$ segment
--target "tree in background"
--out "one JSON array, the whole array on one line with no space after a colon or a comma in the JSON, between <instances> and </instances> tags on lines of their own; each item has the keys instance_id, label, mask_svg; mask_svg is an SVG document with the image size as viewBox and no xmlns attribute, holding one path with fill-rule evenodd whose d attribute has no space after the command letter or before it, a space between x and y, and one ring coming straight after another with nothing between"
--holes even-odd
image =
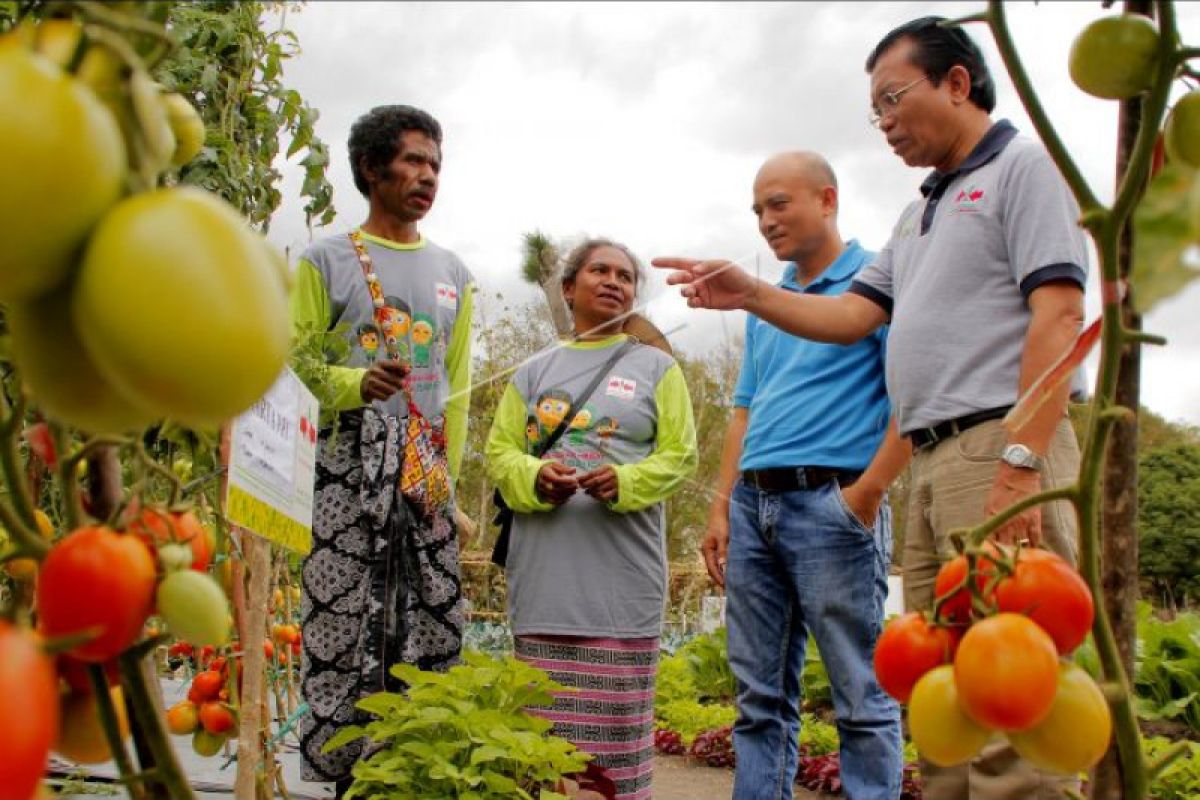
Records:
<instances>
[{"instance_id":1,"label":"tree in background","mask_svg":"<svg viewBox=\"0 0 1200 800\"><path fill-rule=\"evenodd\" d=\"M1140 535L1139 568L1144 593L1149 594L1154 603L1172 611L1195 604L1200 598L1200 443L1179 441L1146 449L1139 458L1139 523Z\"/></svg>"}]
</instances>

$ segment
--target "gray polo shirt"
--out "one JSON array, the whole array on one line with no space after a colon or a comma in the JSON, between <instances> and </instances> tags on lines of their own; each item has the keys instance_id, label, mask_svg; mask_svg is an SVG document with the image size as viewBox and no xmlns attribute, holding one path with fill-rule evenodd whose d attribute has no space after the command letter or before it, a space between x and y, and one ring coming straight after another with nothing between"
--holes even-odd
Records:
<instances>
[{"instance_id":1,"label":"gray polo shirt","mask_svg":"<svg viewBox=\"0 0 1200 800\"><path fill-rule=\"evenodd\" d=\"M849 290L878 303L891 316L886 367L888 393L902 434L976 412L1013 404L1017 400L1021 356L1030 319L1029 294L1049 281L1069 281L1084 287L1087 270L1086 236L1078 224L1080 210L1049 155L1039 143L1018 135L1008 120L997 121L958 169L946 174L932 173L920 188L924 197L905 208L877 260L860 272Z\"/></svg>"}]
</instances>

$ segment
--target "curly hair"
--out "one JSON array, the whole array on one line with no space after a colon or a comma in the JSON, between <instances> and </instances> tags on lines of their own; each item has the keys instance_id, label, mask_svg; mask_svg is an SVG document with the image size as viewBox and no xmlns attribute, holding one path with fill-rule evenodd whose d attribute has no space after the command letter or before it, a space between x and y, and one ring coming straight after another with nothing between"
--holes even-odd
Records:
<instances>
[{"instance_id":1,"label":"curly hair","mask_svg":"<svg viewBox=\"0 0 1200 800\"><path fill-rule=\"evenodd\" d=\"M351 127L348 144L350 164L355 185L364 197L369 197L369 185L364 174L366 169L378 170L387 166L397 155L401 134L407 131L418 131L427 135L437 144L440 152L442 141L442 130L438 121L430 114L420 109L406 105L387 105L375 107L357 119Z\"/></svg>"}]
</instances>

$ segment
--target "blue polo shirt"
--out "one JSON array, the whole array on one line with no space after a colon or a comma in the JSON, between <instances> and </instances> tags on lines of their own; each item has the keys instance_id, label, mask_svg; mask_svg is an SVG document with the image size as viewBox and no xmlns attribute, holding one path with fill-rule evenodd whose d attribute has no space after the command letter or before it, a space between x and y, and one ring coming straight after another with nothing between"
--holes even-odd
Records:
<instances>
[{"instance_id":1,"label":"blue polo shirt","mask_svg":"<svg viewBox=\"0 0 1200 800\"><path fill-rule=\"evenodd\" d=\"M886 325L852 345L819 343L790 335L748 313L746 323L744 354L733 405L749 409L749 421L739 466L741 470L777 467L817 466L853 470L865 470L880 445L889 421L890 407L885 385ZM852 239L840 256L806 287L796 282L796 264L789 263L778 286L786 290L817 295L839 295L848 289L855 275L876 257Z\"/></svg>"}]
</instances>

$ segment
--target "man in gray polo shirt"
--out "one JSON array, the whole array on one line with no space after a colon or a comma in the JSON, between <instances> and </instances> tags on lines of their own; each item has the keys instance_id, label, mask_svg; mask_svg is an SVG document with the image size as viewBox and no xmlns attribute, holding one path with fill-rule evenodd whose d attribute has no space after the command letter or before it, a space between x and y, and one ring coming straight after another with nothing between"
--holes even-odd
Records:
<instances>
[{"instance_id":1,"label":"man in gray polo shirt","mask_svg":"<svg viewBox=\"0 0 1200 800\"><path fill-rule=\"evenodd\" d=\"M872 119L896 154L909 166L935 169L921 187L922 196L904 210L879 256L841 296L820 296L787 292L752 277L727 262L671 258L655 259L654 265L677 270L668 280L681 285L691 307L742 308L798 336L823 341L851 343L890 321L886 383L901 433L914 445L904 561L906 605L913 610L932 606L933 581L940 564L954 555L949 532L976 523L1041 489L1070 484L1078 473L1078 447L1065 412L1069 387L1061 387L1028 424L1009 436L1000 420L1023 392L1072 345L1082 323L1087 254L1077 206L1045 150L1004 121L992 122L995 89L979 48L960 28L940 28L940 17L927 17L902 25L884 37L869 57ZM946 769L922 762L925 796L929 800L1058 798L1071 781L1037 771L997 739L968 765ZM995 533L997 540L1042 543L1073 562L1077 548L1074 514L1061 502L1024 512Z\"/></svg>"}]
</instances>

